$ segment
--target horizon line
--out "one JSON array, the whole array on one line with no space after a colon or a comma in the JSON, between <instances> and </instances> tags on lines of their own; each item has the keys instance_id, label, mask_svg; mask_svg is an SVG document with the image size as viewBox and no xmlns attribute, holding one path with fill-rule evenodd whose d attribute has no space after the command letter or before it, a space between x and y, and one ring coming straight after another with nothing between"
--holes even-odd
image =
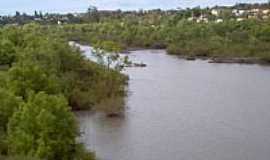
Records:
<instances>
[{"instance_id":1,"label":"horizon line","mask_svg":"<svg viewBox=\"0 0 270 160\"><path fill-rule=\"evenodd\" d=\"M131 9L127 8L127 9L122 8L114 9L100 9L97 7L97 10L100 11L116 11L120 10L125 12L126 11L137 11L144 10L142 11L160 10L164 11L175 10L180 10L180 9L184 10L189 9L198 8L198 7L202 9L218 7L232 7L237 5L238 4L248 4L252 5L257 4L267 4L270 2L256 2L252 3L237 3L225 5L209 5L205 6L201 5L186 7L181 7L181 6L174 8L173 7L169 8L143 8ZM36 9L38 10L25 11L21 10L7 11L1 11L0 9L0 16L13 16L17 13L15 12L19 12L22 14L33 15L35 11L44 13L53 14L72 14L76 13L80 14L81 13L85 13L87 10L91 5L85 8L77 8L74 10L74 8L64 8L60 10L58 9L54 9L57 10L59 11L52 11L53 9L48 9L42 10ZM66 11L68 10L72 10L74 11ZM93 7L96 7L96 6L93 5Z\"/></svg>"}]
</instances>

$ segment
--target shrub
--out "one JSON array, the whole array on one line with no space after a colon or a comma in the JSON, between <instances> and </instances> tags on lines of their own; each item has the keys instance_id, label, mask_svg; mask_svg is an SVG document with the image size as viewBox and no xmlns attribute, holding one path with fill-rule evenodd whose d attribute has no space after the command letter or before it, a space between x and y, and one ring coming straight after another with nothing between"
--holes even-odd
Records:
<instances>
[{"instance_id":1,"label":"shrub","mask_svg":"<svg viewBox=\"0 0 270 160\"><path fill-rule=\"evenodd\" d=\"M51 160L63 160L72 159L76 144L75 139L77 135L77 127L75 122L74 115L70 112L70 108L67 102L63 96L58 96L48 95L42 92L35 95L30 96L28 101L20 107L20 108L12 117L9 123L8 130L8 136L9 154L14 155L28 155L46 159Z\"/></svg>"}]
</instances>

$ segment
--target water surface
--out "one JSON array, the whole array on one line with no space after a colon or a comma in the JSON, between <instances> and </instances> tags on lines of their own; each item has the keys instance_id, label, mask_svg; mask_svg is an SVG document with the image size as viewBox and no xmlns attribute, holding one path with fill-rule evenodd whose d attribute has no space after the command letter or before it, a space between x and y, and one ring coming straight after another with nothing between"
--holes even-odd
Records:
<instances>
[{"instance_id":1,"label":"water surface","mask_svg":"<svg viewBox=\"0 0 270 160\"><path fill-rule=\"evenodd\" d=\"M210 64L205 61L186 61L173 56L167 55L163 50L143 50L132 52L130 56L132 60L142 61L148 65L146 68L130 68L125 72L130 76L129 93L127 100L127 109L125 118L110 119L98 114L94 115L88 112L84 112L78 113L82 132L84 132L82 139L89 149L96 151L97 156L103 160L216 160L270 160L270 67L255 65L223 64Z\"/></svg>"}]
</instances>

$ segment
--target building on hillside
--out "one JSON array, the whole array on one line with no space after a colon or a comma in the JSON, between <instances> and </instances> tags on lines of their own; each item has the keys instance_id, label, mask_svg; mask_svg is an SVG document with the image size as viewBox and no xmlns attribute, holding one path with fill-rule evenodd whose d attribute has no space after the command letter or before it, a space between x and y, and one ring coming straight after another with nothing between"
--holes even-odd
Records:
<instances>
[{"instance_id":1,"label":"building on hillside","mask_svg":"<svg viewBox=\"0 0 270 160\"><path fill-rule=\"evenodd\" d=\"M251 9L249 12L252 13L259 13L260 11L260 9L256 8Z\"/></svg>"},{"instance_id":2,"label":"building on hillside","mask_svg":"<svg viewBox=\"0 0 270 160\"><path fill-rule=\"evenodd\" d=\"M246 20L243 18L237 18L236 21L239 22Z\"/></svg>"},{"instance_id":3,"label":"building on hillside","mask_svg":"<svg viewBox=\"0 0 270 160\"><path fill-rule=\"evenodd\" d=\"M260 14L260 9L256 8L254 8L248 11L248 16L251 18L258 18L258 17Z\"/></svg>"},{"instance_id":4,"label":"building on hillside","mask_svg":"<svg viewBox=\"0 0 270 160\"><path fill-rule=\"evenodd\" d=\"M270 9L264 9L266 10L262 10L262 12L264 15L268 15L270 13Z\"/></svg>"},{"instance_id":5,"label":"building on hillside","mask_svg":"<svg viewBox=\"0 0 270 160\"><path fill-rule=\"evenodd\" d=\"M248 19L254 19L259 18L255 15L248 15Z\"/></svg>"},{"instance_id":6,"label":"building on hillside","mask_svg":"<svg viewBox=\"0 0 270 160\"><path fill-rule=\"evenodd\" d=\"M211 12L211 14L215 16L219 16L220 14L220 10L214 9L212 9Z\"/></svg>"},{"instance_id":7,"label":"building on hillside","mask_svg":"<svg viewBox=\"0 0 270 160\"><path fill-rule=\"evenodd\" d=\"M222 19L218 19L214 22L219 23L221 23L225 21Z\"/></svg>"},{"instance_id":8,"label":"building on hillside","mask_svg":"<svg viewBox=\"0 0 270 160\"><path fill-rule=\"evenodd\" d=\"M209 21L209 20L206 15L202 15L198 18L197 18L196 22L199 23L208 23Z\"/></svg>"},{"instance_id":9,"label":"building on hillside","mask_svg":"<svg viewBox=\"0 0 270 160\"><path fill-rule=\"evenodd\" d=\"M240 17L238 16L242 16L248 12L246 10L242 10L234 9L232 12L235 16Z\"/></svg>"},{"instance_id":10,"label":"building on hillside","mask_svg":"<svg viewBox=\"0 0 270 160\"><path fill-rule=\"evenodd\" d=\"M34 21L42 21L42 19L40 18L34 18Z\"/></svg>"}]
</instances>

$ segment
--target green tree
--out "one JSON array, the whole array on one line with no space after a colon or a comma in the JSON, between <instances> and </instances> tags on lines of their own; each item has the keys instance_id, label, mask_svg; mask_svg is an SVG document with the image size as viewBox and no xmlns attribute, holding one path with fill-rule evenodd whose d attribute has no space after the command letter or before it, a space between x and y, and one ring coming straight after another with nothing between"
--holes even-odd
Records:
<instances>
[{"instance_id":1,"label":"green tree","mask_svg":"<svg viewBox=\"0 0 270 160\"><path fill-rule=\"evenodd\" d=\"M7 65L11 66L11 64L15 61L16 53L14 44L9 40L7 39L3 39L5 40L0 40L0 65Z\"/></svg>"},{"instance_id":2,"label":"green tree","mask_svg":"<svg viewBox=\"0 0 270 160\"><path fill-rule=\"evenodd\" d=\"M8 71L8 86L12 92L13 91L16 95L23 97L25 99L32 92L36 93L42 91L51 94L59 93L60 91L60 87L56 76L52 74L47 73L45 70L38 65L34 63L29 61L25 61L25 62L18 63Z\"/></svg>"},{"instance_id":3,"label":"green tree","mask_svg":"<svg viewBox=\"0 0 270 160\"><path fill-rule=\"evenodd\" d=\"M3 160L39 160L41 159L27 156L17 156L19 155L15 156L7 156L9 157L5 156L1 156L0 154L0 159Z\"/></svg>"},{"instance_id":4,"label":"green tree","mask_svg":"<svg viewBox=\"0 0 270 160\"><path fill-rule=\"evenodd\" d=\"M2 130L6 131L7 127L7 122L8 124L9 119L18 108L22 100L14 95L9 91L5 89L1 88L0 89L0 125L1 129L0 130Z\"/></svg>"},{"instance_id":5,"label":"green tree","mask_svg":"<svg viewBox=\"0 0 270 160\"><path fill-rule=\"evenodd\" d=\"M87 17L89 21L94 22L99 22L100 19L97 7L93 6L90 6L87 10Z\"/></svg>"},{"instance_id":6,"label":"green tree","mask_svg":"<svg viewBox=\"0 0 270 160\"><path fill-rule=\"evenodd\" d=\"M7 153L7 146L5 142L6 135L7 129L7 125L14 112L18 109L20 104L22 101L21 99L13 95L12 93L5 89L1 88L0 89L0 155L3 154Z\"/></svg>"},{"instance_id":7,"label":"green tree","mask_svg":"<svg viewBox=\"0 0 270 160\"><path fill-rule=\"evenodd\" d=\"M67 102L63 96L58 96L48 95L43 92L36 95L32 95L27 102L20 107L19 111L15 113L9 123L8 130L8 134L9 154L29 155L50 160L67 160L72 158L75 151L76 144L75 139L77 135L77 127L75 122L74 115L70 112L70 108Z\"/></svg>"}]
</instances>

